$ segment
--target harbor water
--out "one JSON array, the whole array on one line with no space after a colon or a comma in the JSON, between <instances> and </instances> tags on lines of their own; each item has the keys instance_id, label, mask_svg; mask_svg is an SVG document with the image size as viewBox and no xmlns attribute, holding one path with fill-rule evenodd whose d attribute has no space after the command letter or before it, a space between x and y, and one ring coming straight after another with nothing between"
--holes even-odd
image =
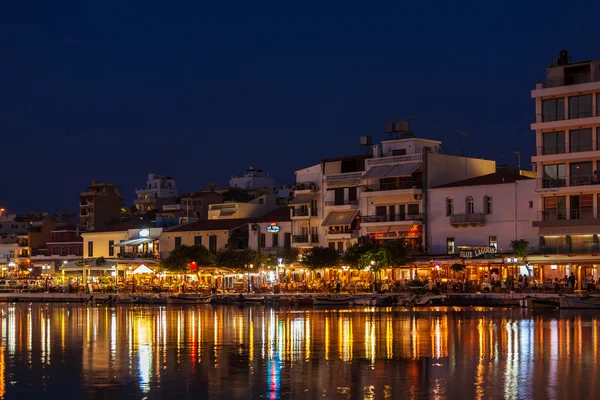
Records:
<instances>
[{"instance_id":1,"label":"harbor water","mask_svg":"<svg viewBox=\"0 0 600 400\"><path fill-rule=\"evenodd\" d=\"M197 305L193 306L52 304L36 303L1 303L0 308L0 397L8 399L38 398L91 399L385 399L597 399L600 387L600 313L592 311L538 310L434 307L420 309L355 307L346 309L274 308L263 306Z\"/></svg>"}]
</instances>

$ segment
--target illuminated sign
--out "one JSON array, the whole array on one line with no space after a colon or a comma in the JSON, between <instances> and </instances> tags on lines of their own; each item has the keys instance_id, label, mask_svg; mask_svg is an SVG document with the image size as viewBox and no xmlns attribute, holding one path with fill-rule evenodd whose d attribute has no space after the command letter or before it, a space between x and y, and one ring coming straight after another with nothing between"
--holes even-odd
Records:
<instances>
[{"instance_id":1,"label":"illuminated sign","mask_svg":"<svg viewBox=\"0 0 600 400\"><path fill-rule=\"evenodd\" d=\"M475 258L483 256L484 258L487 257L493 258L496 253L496 249L494 247L486 246L481 246L483 247L474 248L467 250L460 250L460 258Z\"/></svg>"},{"instance_id":2,"label":"illuminated sign","mask_svg":"<svg viewBox=\"0 0 600 400\"><path fill-rule=\"evenodd\" d=\"M141 229L138 234L139 237L144 238L149 237L150 232L149 229Z\"/></svg>"},{"instance_id":3,"label":"illuminated sign","mask_svg":"<svg viewBox=\"0 0 600 400\"><path fill-rule=\"evenodd\" d=\"M278 233L280 231L280 227L276 224L278 223L271 223L267 229L268 232L274 233Z\"/></svg>"}]
</instances>

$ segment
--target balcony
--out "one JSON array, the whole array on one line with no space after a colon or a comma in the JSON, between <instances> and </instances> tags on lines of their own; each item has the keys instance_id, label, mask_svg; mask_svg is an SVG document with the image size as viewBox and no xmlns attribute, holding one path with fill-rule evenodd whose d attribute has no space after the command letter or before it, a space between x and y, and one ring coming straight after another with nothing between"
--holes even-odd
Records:
<instances>
[{"instance_id":1,"label":"balcony","mask_svg":"<svg viewBox=\"0 0 600 400\"><path fill-rule=\"evenodd\" d=\"M326 231L326 238L329 240L341 239L345 239L358 238L360 231L357 229L353 229L349 227L344 227L340 229L334 229L330 228L330 229Z\"/></svg>"},{"instance_id":2,"label":"balcony","mask_svg":"<svg viewBox=\"0 0 600 400\"><path fill-rule=\"evenodd\" d=\"M338 174L334 174L325 176L325 181L329 183L332 182L350 181L353 180L360 180L364 172L365 171L360 171L358 172L351 172Z\"/></svg>"},{"instance_id":3,"label":"balcony","mask_svg":"<svg viewBox=\"0 0 600 400\"><path fill-rule=\"evenodd\" d=\"M306 218L314 217L318 216L318 208L296 207L297 208L292 208L292 218L299 218L297 217Z\"/></svg>"},{"instance_id":4,"label":"balcony","mask_svg":"<svg viewBox=\"0 0 600 400\"><path fill-rule=\"evenodd\" d=\"M545 88L551 88L564 86L568 86L600 81L600 73L590 72L589 73L577 74L572 74L555 77L548 77L546 83Z\"/></svg>"},{"instance_id":5,"label":"balcony","mask_svg":"<svg viewBox=\"0 0 600 400\"><path fill-rule=\"evenodd\" d=\"M325 206L331 207L340 206L352 206L350 207L345 207L351 209L357 207L359 203L358 200L349 200L337 201L333 200L329 201L325 201Z\"/></svg>"},{"instance_id":6,"label":"balcony","mask_svg":"<svg viewBox=\"0 0 600 400\"><path fill-rule=\"evenodd\" d=\"M292 238L292 242L295 243L308 243L309 241L309 235L293 235Z\"/></svg>"},{"instance_id":7,"label":"balcony","mask_svg":"<svg viewBox=\"0 0 600 400\"><path fill-rule=\"evenodd\" d=\"M419 190L422 189L422 181L420 180L408 179L400 182L388 183L381 183L368 186L365 186L362 193L386 191L393 191L417 189Z\"/></svg>"},{"instance_id":8,"label":"balcony","mask_svg":"<svg viewBox=\"0 0 600 400\"><path fill-rule=\"evenodd\" d=\"M90 201L82 201L84 202L80 202L80 206L81 208L90 207L94 205L94 203Z\"/></svg>"},{"instance_id":9,"label":"balcony","mask_svg":"<svg viewBox=\"0 0 600 400\"><path fill-rule=\"evenodd\" d=\"M295 184L293 187L293 191L318 191L318 184L315 182L302 182Z\"/></svg>"},{"instance_id":10,"label":"balcony","mask_svg":"<svg viewBox=\"0 0 600 400\"><path fill-rule=\"evenodd\" d=\"M485 225L486 221L486 214L482 213L467 213L465 214L455 214L450 216L450 223L453 227L464 226L470 226Z\"/></svg>"},{"instance_id":11,"label":"balcony","mask_svg":"<svg viewBox=\"0 0 600 400\"><path fill-rule=\"evenodd\" d=\"M569 210L563 209L557 210L557 209L542 211L538 212L538 220L533 222L533 227L565 227L572 226L595 225L600 223L599 219L600 215L597 209L589 208L585 208L583 209L573 209Z\"/></svg>"},{"instance_id":12,"label":"balcony","mask_svg":"<svg viewBox=\"0 0 600 400\"><path fill-rule=\"evenodd\" d=\"M414 154L398 156L392 156L373 158L368 159L365 161L366 169L370 169L371 167L380 166L393 165L405 163L414 163L423 161L423 156L422 152L417 154Z\"/></svg>"},{"instance_id":13,"label":"balcony","mask_svg":"<svg viewBox=\"0 0 600 400\"><path fill-rule=\"evenodd\" d=\"M387 223L391 222L404 221L408 221L412 222L417 221L422 221L422 216L421 212L416 214L399 214L379 215L361 216L361 223L366 224Z\"/></svg>"},{"instance_id":14,"label":"balcony","mask_svg":"<svg viewBox=\"0 0 600 400\"><path fill-rule=\"evenodd\" d=\"M567 187L591 186L600 184L600 175L596 174L583 174L581 175L572 175L568 180L565 178L553 179L555 178L546 178L538 179L538 189L547 189Z\"/></svg>"},{"instance_id":15,"label":"balcony","mask_svg":"<svg viewBox=\"0 0 600 400\"><path fill-rule=\"evenodd\" d=\"M157 198L137 198L139 199L134 199L134 204L146 204L155 203L157 202Z\"/></svg>"},{"instance_id":16,"label":"balcony","mask_svg":"<svg viewBox=\"0 0 600 400\"><path fill-rule=\"evenodd\" d=\"M549 254L547 255L556 254L600 254L600 244L596 243L580 243L569 246L565 244L559 245L542 245L538 247L536 252L539 254Z\"/></svg>"}]
</instances>

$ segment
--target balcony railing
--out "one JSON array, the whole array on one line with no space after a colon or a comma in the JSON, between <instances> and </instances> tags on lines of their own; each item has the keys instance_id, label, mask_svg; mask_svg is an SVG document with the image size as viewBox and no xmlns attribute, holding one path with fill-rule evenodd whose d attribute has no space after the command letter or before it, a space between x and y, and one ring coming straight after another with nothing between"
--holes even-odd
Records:
<instances>
[{"instance_id":1,"label":"balcony railing","mask_svg":"<svg viewBox=\"0 0 600 400\"><path fill-rule=\"evenodd\" d=\"M542 211L538 212L538 221L548 221L575 220L585 220L598 219L600 216L598 209L590 208L584 208L582 209L573 209L569 210L563 209L555 209Z\"/></svg>"},{"instance_id":2,"label":"balcony railing","mask_svg":"<svg viewBox=\"0 0 600 400\"><path fill-rule=\"evenodd\" d=\"M363 191L365 192L378 191L402 190L407 189L422 189L422 180L415 180L411 179L409 180L402 181L398 183L394 182L395 183L381 183L365 187Z\"/></svg>"},{"instance_id":3,"label":"balcony railing","mask_svg":"<svg viewBox=\"0 0 600 400\"><path fill-rule=\"evenodd\" d=\"M564 154L586 152L595 150L591 142L586 143L570 143L569 146L562 144L550 146L537 146L537 155L540 156L549 155Z\"/></svg>"},{"instance_id":4,"label":"balcony railing","mask_svg":"<svg viewBox=\"0 0 600 400\"><path fill-rule=\"evenodd\" d=\"M552 188L567 187L578 186L595 185L600 184L600 175L596 174L590 174L588 175L575 175L571 176L569 180L565 178L553 179L555 178L542 178L540 181L540 188Z\"/></svg>"},{"instance_id":5,"label":"balcony railing","mask_svg":"<svg viewBox=\"0 0 600 400\"><path fill-rule=\"evenodd\" d=\"M464 214L455 214L450 216L450 224L476 224L485 223L486 219L486 214L480 213L468 213Z\"/></svg>"},{"instance_id":6,"label":"balcony railing","mask_svg":"<svg viewBox=\"0 0 600 400\"><path fill-rule=\"evenodd\" d=\"M318 214L318 208L303 208L297 207L299 208L292 208L292 217L311 216L317 216Z\"/></svg>"},{"instance_id":7,"label":"balcony railing","mask_svg":"<svg viewBox=\"0 0 600 400\"><path fill-rule=\"evenodd\" d=\"M546 87L548 88L580 84L593 82L600 81L600 75L593 72L582 74L567 75L556 77L547 77Z\"/></svg>"},{"instance_id":8,"label":"balcony railing","mask_svg":"<svg viewBox=\"0 0 600 400\"><path fill-rule=\"evenodd\" d=\"M325 205L328 206L348 205L358 205L358 200L344 200L342 201L325 201Z\"/></svg>"},{"instance_id":9,"label":"balcony railing","mask_svg":"<svg viewBox=\"0 0 600 400\"><path fill-rule=\"evenodd\" d=\"M331 228L327 230L327 234L331 235L340 234L350 234L357 230L350 227L342 227L339 229L333 229Z\"/></svg>"},{"instance_id":10,"label":"balcony railing","mask_svg":"<svg viewBox=\"0 0 600 400\"><path fill-rule=\"evenodd\" d=\"M308 243L309 239L309 235L293 235L292 238L292 242L295 243Z\"/></svg>"},{"instance_id":11,"label":"balcony railing","mask_svg":"<svg viewBox=\"0 0 600 400\"><path fill-rule=\"evenodd\" d=\"M315 191L318 190L318 184L315 182L301 182L294 185L293 188L294 191L307 190L311 190Z\"/></svg>"},{"instance_id":12,"label":"balcony railing","mask_svg":"<svg viewBox=\"0 0 600 400\"><path fill-rule=\"evenodd\" d=\"M359 180L362 176L364 172L365 171L360 171L358 172L352 172L336 174L329 175L325 176L325 181L328 182L344 181L351 180Z\"/></svg>"},{"instance_id":13,"label":"balcony railing","mask_svg":"<svg viewBox=\"0 0 600 400\"><path fill-rule=\"evenodd\" d=\"M600 108L597 108L595 114L593 108L589 108L584 110L575 110L571 111L571 109L567 115L563 113L551 113L547 114L539 113L535 115L537 116L536 123L561 121L577 119L584 118L588 118L596 116L600 116Z\"/></svg>"},{"instance_id":14,"label":"balcony railing","mask_svg":"<svg viewBox=\"0 0 600 400\"><path fill-rule=\"evenodd\" d=\"M371 167L378 166L393 165L397 164L410 163L421 162L423 158L422 152L417 154L414 154L398 156L394 156L380 157L367 159L365 163L368 170Z\"/></svg>"},{"instance_id":15,"label":"balcony railing","mask_svg":"<svg viewBox=\"0 0 600 400\"><path fill-rule=\"evenodd\" d=\"M422 216L421 212L416 214L399 214L379 215L361 216L361 222L364 223L393 222L398 221L415 221L422 220Z\"/></svg>"},{"instance_id":16,"label":"balcony railing","mask_svg":"<svg viewBox=\"0 0 600 400\"><path fill-rule=\"evenodd\" d=\"M311 234L310 237L311 243L318 243L319 239L318 234Z\"/></svg>"},{"instance_id":17,"label":"balcony railing","mask_svg":"<svg viewBox=\"0 0 600 400\"><path fill-rule=\"evenodd\" d=\"M600 253L600 245L597 243L581 243L575 244L569 246L565 244L559 245L541 245L536 249L538 254L596 254Z\"/></svg>"}]
</instances>

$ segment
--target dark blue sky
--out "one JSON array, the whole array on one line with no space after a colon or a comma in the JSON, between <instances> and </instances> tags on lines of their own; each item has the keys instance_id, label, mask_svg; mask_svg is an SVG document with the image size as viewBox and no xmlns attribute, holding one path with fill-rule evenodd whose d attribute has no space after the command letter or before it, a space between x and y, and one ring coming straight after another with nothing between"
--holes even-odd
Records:
<instances>
[{"instance_id":1,"label":"dark blue sky","mask_svg":"<svg viewBox=\"0 0 600 400\"><path fill-rule=\"evenodd\" d=\"M0 204L12 211L43 210L53 211L76 205L78 193L94 178L120 184L127 204L133 201L135 187L142 187L149 171L176 177L181 192L204 187L210 179L223 186L231 175L252 166L269 171L280 183L293 181L293 170L319 162L323 158L358 153L358 136L369 135L381 140L384 123L399 110L402 117L415 116L414 132L422 137L444 140L446 129L449 133L448 152L460 152L459 129L471 134L466 143L468 155L499 159L503 147L508 161L516 165L512 150L521 150L524 166L534 151L534 133L528 128L534 113L530 92L537 79L543 78L554 49L568 48L574 61L599 58L597 17L600 5L589 3L584 7L565 7L563 2L521 2L495 8L485 1L462 7L457 3L432 2L379 4L338 2L299 3L225 2L50 2L12 2L0 5L0 134L2 149Z\"/></svg>"}]
</instances>

